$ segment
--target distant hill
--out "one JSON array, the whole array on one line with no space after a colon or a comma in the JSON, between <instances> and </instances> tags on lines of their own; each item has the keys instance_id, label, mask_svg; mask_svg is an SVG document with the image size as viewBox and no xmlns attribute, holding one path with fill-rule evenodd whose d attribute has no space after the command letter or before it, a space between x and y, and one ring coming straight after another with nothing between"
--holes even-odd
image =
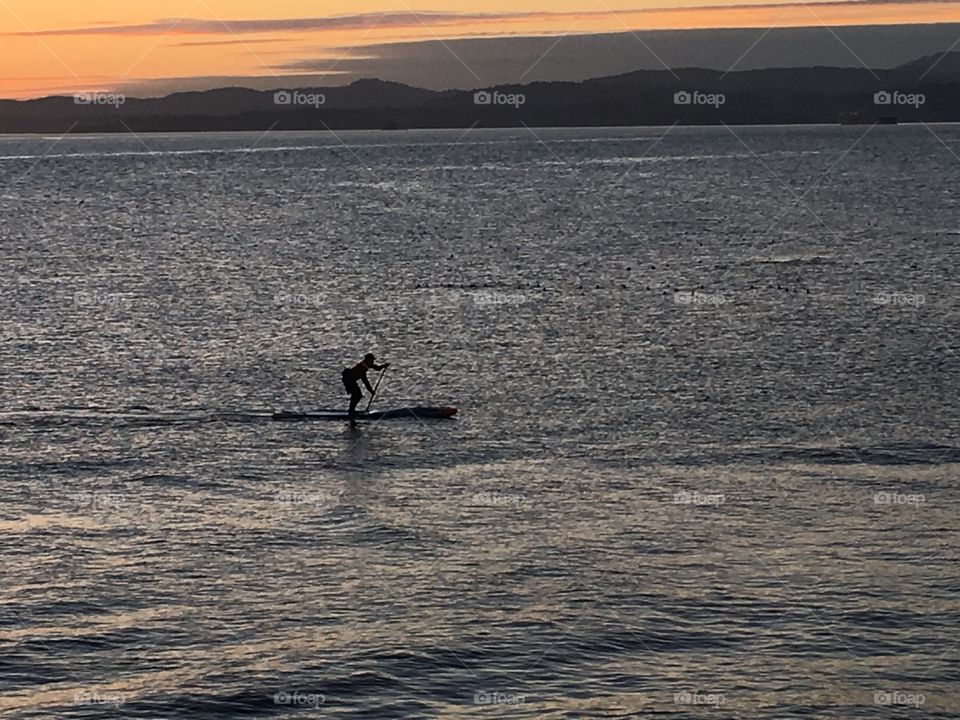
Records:
<instances>
[{"instance_id":1,"label":"distant hill","mask_svg":"<svg viewBox=\"0 0 960 720\"><path fill-rule=\"evenodd\" d=\"M922 79L928 82L935 79L955 79L960 78L960 52L952 52L945 55L941 53L925 56L897 68L896 72L902 76L905 81L916 81Z\"/></svg>"},{"instance_id":2,"label":"distant hill","mask_svg":"<svg viewBox=\"0 0 960 720\"><path fill-rule=\"evenodd\" d=\"M78 104L74 98L57 97L26 101L0 101L0 133L19 133L192 131L439 128L443 127L586 126L696 124L757 124L920 121L929 122L960 121L960 51L942 56L924 57L893 69L877 70L823 67L756 70L725 73L707 69L646 70L576 82L546 82L481 89L479 98L474 91L432 91L380 80L359 80L348 86L264 91L236 88L180 93L157 99L127 99L121 105L98 104L112 98L99 96L93 104Z\"/></svg>"}]
</instances>

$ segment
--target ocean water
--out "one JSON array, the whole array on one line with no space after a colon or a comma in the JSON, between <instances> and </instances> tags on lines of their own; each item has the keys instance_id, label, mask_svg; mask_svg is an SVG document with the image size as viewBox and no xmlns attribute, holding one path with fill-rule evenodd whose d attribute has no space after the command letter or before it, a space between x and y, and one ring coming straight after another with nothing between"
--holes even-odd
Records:
<instances>
[{"instance_id":1,"label":"ocean water","mask_svg":"<svg viewBox=\"0 0 960 720\"><path fill-rule=\"evenodd\" d=\"M957 295L960 127L905 126L301 133L44 138L0 136L0 313L0 718L631 718L956 718L960 711ZM391 363L374 406L453 405L461 411L452 421L272 423L271 411L346 406L339 371L369 350Z\"/></svg>"}]
</instances>

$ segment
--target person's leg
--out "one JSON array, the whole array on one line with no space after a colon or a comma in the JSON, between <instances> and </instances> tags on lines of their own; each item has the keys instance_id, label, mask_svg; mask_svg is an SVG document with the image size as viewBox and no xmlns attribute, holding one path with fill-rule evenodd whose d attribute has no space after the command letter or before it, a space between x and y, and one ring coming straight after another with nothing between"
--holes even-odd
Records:
<instances>
[{"instance_id":1,"label":"person's leg","mask_svg":"<svg viewBox=\"0 0 960 720\"><path fill-rule=\"evenodd\" d=\"M344 370L342 374L342 382L344 387L347 394L352 397L354 393L354 389L355 385L348 373L348 370Z\"/></svg>"},{"instance_id":2,"label":"person's leg","mask_svg":"<svg viewBox=\"0 0 960 720\"><path fill-rule=\"evenodd\" d=\"M362 398L362 394L358 386L354 384L353 388L351 390L351 397L348 414L351 425L356 425L355 419L356 407Z\"/></svg>"}]
</instances>

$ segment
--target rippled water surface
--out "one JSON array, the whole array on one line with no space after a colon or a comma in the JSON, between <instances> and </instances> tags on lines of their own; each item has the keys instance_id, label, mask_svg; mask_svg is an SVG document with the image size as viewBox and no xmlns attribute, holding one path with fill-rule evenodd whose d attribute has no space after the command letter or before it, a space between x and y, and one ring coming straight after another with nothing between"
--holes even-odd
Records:
<instances>
[{"instance_id":1,"label":"rippled water surface","mask_svg":"<svg viewBox=\"0 0 960 720\"><path fill-rule=\"evenodd\" d=\"M549 130L0 139L0 247L6 272L0 291L0 718L521 717L955 718L960 715L958 534L957 287L960 128L942 127ZM371 349L391 364L375 406L459 406L455 420L368 423L353 431L338 422L273 423L270 412L346 405L338 372Z\"/></svg>"}]
</instances>

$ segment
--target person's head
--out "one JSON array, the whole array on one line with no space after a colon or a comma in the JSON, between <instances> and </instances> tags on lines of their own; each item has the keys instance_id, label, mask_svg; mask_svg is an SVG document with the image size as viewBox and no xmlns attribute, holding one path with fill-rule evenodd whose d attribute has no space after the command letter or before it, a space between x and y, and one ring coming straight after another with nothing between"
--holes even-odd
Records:
<instances>
[{"instance_id":1,"label":"person's head","mask_svg":"<svg viewBox=\"0 0 960 720\"><path fill-rule=\"evenodd\" d=\"M369 366L375 365L375 358L374 354L368 353L364 358L364 362Z\"/></svg>"}]
</instances>

